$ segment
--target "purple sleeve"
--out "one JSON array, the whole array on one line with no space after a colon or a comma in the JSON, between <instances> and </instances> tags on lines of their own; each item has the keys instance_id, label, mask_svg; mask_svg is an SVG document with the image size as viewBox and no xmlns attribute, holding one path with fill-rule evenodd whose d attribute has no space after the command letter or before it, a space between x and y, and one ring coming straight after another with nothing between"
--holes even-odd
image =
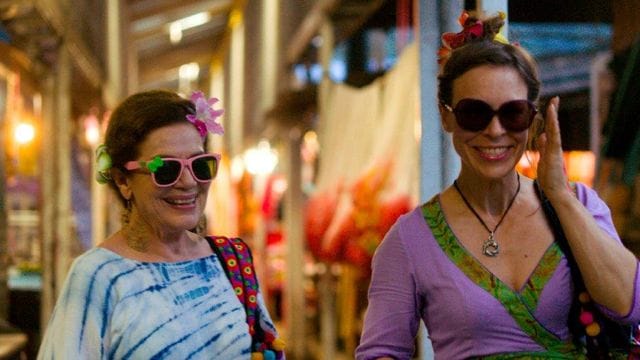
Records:
<instances>
[{"instance_id":1,"label":"purple sleeve","mask_svg":"<svg viewBox=\"0 0 640 360\"><path fill-rule=\"evenodd\" d=\"M600 227L612 237L619 242L621 242L620 238L614 226L609 208L594 190L580 183L576 183L576 193L578 198L593 216ZM632 306L628 314L619 314L605 307L598 305L602 312L611 318L622 323L635 323L640 322L640 264L636 262L636 273L634 281L634 286Z\"/></svg>"},{"instance_id":2,"label":"purple sleeve","mask_svg":"<svg viewBox=\"0 0 640 360\"><path fill-rule=\"evenodd\" d=\"M372 263L372 275L368 297L369 301L364 320L364 326L360 343L356 350L356 360L366 360L386 356L398 359L409 359L413 356L415 344L414 340L417 333L420 319L418 312L414 268L411 260L407 254L398 230L399 224L395 224L387 234L375 253Z\"/></svg>"}]
</instances>

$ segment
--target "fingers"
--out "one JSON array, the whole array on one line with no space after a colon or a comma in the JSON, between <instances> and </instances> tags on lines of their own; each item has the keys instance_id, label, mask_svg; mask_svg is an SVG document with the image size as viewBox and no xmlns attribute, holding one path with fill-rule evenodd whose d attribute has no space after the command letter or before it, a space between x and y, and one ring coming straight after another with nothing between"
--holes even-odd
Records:
<instances>
[{"instance_id":1,"label":"fingers","mask_svg":"<svg viewBox=\"0 0 640 360\"><path fill-rule=\"evenodd\" d=\"M542 132L536 140L536 147L540 153L541 157L544 156L545 151L547 143L547 134Z\"/></svg>"},{"instance_id":2,"label":"fingers","mask_svg":"<svg viewBox=\"0 0 640 360\"><path fill-rule=\"evenodd\" d=\"M547 135L547 140L551 145L561 146L561 140L559 124L558 117L559 97L555 96L550 100L549 104L546 109L545 126L545 132Z\"/></svg>"}]
</instances>

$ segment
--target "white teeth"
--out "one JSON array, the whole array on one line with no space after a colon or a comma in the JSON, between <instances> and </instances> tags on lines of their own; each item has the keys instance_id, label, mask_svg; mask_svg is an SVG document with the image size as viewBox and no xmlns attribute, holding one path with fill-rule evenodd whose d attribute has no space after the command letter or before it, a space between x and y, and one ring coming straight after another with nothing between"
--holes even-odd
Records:
<instances>
[{"instance_id":1,"label":"white teeth","mask_svg":"<svg viewBox=\"0 0 640 360\"><path fill-rule=\"evenodd\" d=\"M183 200L168 200L166 201L172 204L179 205L184 205L193 203L196 200L194 199L187 199Z\"/></svg>"},{"instance_id":2,"label":"white teeth","mask_svg":"<svg viewBox=\"0 0 640 360\"><path fill-rule=\"evenodd\" d=\"M506 147L499 147L497 148L494 147L490 148L479 148L479 149L481 152L490 156L496 156L501 154L507 151L508 148Z\"/></svg>"}]
</instances>

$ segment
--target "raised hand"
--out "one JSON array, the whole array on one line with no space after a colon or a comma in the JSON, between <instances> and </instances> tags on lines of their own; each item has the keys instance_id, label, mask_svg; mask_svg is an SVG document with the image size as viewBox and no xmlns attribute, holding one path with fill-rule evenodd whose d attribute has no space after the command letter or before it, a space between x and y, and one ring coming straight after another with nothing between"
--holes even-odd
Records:
<instances>
[{"instance_id":1,"label":"raised hand","mask_svg":"<svg viewBox=\"0 0 640 360\"><path fill-rule=\"evenodd\" d=\"M563 155L558 117L559 98L556 96L550 100L546 110L544 131L537 140L537 146L540 152L540 158L537 169L537 175L539 184L546 195L551 199L556 196L564 194L569 190L568 181Z\"/></svg>"}]
</instances>

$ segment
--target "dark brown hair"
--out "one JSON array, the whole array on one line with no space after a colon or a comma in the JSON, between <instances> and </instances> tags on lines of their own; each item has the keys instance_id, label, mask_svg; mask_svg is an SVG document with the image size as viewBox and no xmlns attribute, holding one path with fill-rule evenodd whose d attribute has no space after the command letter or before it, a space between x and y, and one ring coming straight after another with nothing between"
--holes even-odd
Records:
<instances>
[{"instance_id":1,"label":"dark brown hair","mask_svg":"<svg viewBox=\"0 0 640 360\"><path fill-rule=\"evenodd\" d=\"M128 97L116 107L110 118L105 138L105 145L112 162L112 168L125 172L124 165L127 161L135 160L139 155L139 146L153 130L185 121L188 114L195 114L195 105L189 100L184 98L173 92L164 90L152 90L134 94ZM112 180L108 183L119 193L117 187Z\"/></svg>"},{"instance_id":2,"label":"dark brown hair","mask_svg":"<svg viewBox=\"0 0 640 360\"><path fill-rule=\"evenodd\" d=\"M505 66L515 69L527 86L527 99L537 104L541 84L536 63L531 55L525 50L519 46L511 44L506 44L493 40L504 21L498 16L483 21L484 33L482 37L470 40L463 45L453 50L444 65L438 79L438 99L440 103L452 106L453 84L455 80L474 68L485 65ZM531 128L531 136L536 137L541 131L542 118L538 115ZM528 148L532 148L532 139Z\"/></svg>"},{"instance_id":3,"label":"dark brown hair","mask_svg":"<svg viewBox=\"0 0 640 360\"><path fill-rule=\"evenodd\" d=\"M530 55L525 52L522 48L509 44L503 44L495 41L483 39L471 42L452 51L450 58L447 60L441 73L438 77L438 97L440 102L451 106L453 87L453 82L458 78L468 71L480 66L487 65L505 66L510 67L516 70L526 84L528 92L527 96L530 101L536 102L540 91L540 82L538 75L537 67Z\"/></svg>"}]
</instances>

